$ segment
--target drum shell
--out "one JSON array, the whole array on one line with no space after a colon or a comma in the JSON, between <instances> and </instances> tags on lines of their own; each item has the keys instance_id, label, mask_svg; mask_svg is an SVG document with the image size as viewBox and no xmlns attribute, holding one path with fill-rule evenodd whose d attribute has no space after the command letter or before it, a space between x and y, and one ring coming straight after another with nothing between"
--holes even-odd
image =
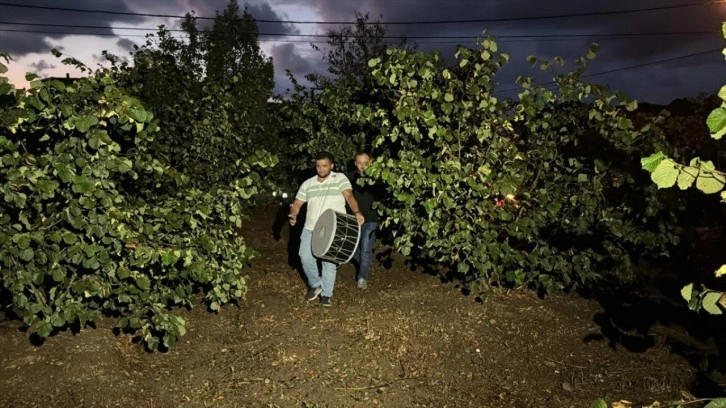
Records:
<instances>
[{"instance_id":1,"label":"drum shell","mask_svg":"<svg viewBox=\"0 0 726 408\"><path fill-rule=\"evenodd\" d=\"M314 256L320 259L338 264L343 264L349 262L352 258L356 251L360 236L360 227L355 216L328 209L322 213L316 222L313 232L312 243L312 252Z\"/></svg>"}]
</instances>

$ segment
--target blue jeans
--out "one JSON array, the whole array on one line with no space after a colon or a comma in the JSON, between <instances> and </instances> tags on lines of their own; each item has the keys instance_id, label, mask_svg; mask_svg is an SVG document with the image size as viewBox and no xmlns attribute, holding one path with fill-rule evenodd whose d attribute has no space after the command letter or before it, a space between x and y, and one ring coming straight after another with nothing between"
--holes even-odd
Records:
<instances>
[{"instance_id":1,"label":"blue jeans","mask_svg":"<svg viewBox=\"0 0 726 408\"><path fill-rule=\"evenodd\" d=\"M370 267L372 263L372 260L376 237L375 233L378 226L378 222L366 222L361 225L361 236L353 258L358 267L357 279L368 279Z\"/></svg>"},{"instance_id":2,"label":"blue jeans","mask_svg":"<svg viewBox=\"0 0 726 408\"><path fill-rule=\"evenodd\" d=\"M310 288L314 288L321 287L322 291L322 296L331 297L333 293L337 270L337 264L322 260L322 278L318 267L317 260L312 253L312 239L313 231L308 229L303 229L300 240L299 254L302 266Z\"/></svg>"}]
</instances>

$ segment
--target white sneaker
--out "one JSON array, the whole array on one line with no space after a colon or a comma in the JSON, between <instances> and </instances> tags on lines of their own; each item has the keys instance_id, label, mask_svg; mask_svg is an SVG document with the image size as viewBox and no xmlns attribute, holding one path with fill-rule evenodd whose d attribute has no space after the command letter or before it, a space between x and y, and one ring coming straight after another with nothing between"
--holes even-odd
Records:
<instances>
[{"instance_id":1,"label":"white sneaker","mask_svg":"<svg viewBox=\"0 0 726 408\"><path fill-rule=\"evenodd\" d=\"M362 279L358 279L357 284L357 288L363 290L367 288L367 281L368 280L360 278Z\"/></svg>"}]
</instances>

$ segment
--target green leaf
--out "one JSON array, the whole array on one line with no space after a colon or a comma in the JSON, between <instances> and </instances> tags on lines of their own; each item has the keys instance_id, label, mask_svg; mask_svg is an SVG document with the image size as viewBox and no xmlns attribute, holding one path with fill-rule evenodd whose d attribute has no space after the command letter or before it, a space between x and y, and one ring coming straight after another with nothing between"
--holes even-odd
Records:
<instances>
[{"instance_id":1,"label":"green leaf","mask_svg":"<svg viewBox=\"0 0 726 408\"><path fill-rule=\"evenodd\" d=\"M147 118L147 112L141 109L134 108L130 108L129 111L131 117L137 122L145 122Z\"/></svg>"},{"instance_id":2,"label":"green leaf","mask_svg":"<svg viewBox=\"0 0 726 408\"><path fill-rule=\"evenodd\" d=\"M702 305L707 312L711 314L718 315L723 314L718 304L719 300L722 298L723 293L715 291L709 291L703 296Z\"/></svg>"},{"instance_id":3,"label":"green leaf","mask_svg":"<svg viewBox=\"0 0 726 408\"><path fill-rule=\"evenodd\" d=\"M57 171L59 176L64 183L71 181L74 175L73 171L67 164L63 163L59 163L55 165L56 172Z\"/></svg>"},{"instance_id":4,"label":"green leaf","mask_svg":"<svg viewBox=\"0 0 726 408\"><path fill-rule=\"evenodd\" d=\"M681 190L685 190L691 187L696 178L692 173L696 173L698 171L694 168L690 167L684 167L680 173L677 180L678 186Z\"/></svg>"},{"instance_id":5,"label":"green leaf","mask_svg":"<svg viewBox=\"0 0 726 408\"><path fill-rule=\"evenodd\" d=\"M590 404L589 408L608 408L606 401L600 398L597 399Z\"/></svg>"},{"instance_id":6,"label":"green leaf","mask_svg":"<svg viewBox=\"0 0 726 408\"><path fill-rule=\"evenodd\" d=\"M61 242L62 240L62 235L61 233L57 231L52 231L48 236L51 241L57 244Z\"/></svg>"},{"instance_id":7,"label":"green leaf","mask_svg":"<svg viewBox=\"0 0 726 408\"><path fill-rule=\"evenodd\" d=\"M162 264L167 265L172 265L176 262L178 258L173 252L174 251L165 251L167 252L162 252L161 255Z\"/></svg>"},{"instance_id":8,"label":"green leaf","mask_svg":"<svg viewBox=\"0 0 726 408\"><path fill-rule=\"evenodd\" d=\"M65 271L62 269L58 267L57 267L53 270L52 274L53 280L56 282L61 282L65 279L66 275Z\"/></svg>"},{"instance_id":9,"label":"green leaf","mask_svg":"<svg viewBox=\"0 0 726 408\"><path fill-rule=\"evenodd\" d=\"M130 270L127 268L122 266L118 268L116 272L118 278L122 280L128 278L130 275Z\"/></svg>"},{"instance_id":10,"label":"green leaf","mask_svg":"<svg viewBox=\"0 0 726 408\"><path fill-rule=\"evenodd\" d=\"M444 100L447 102L451 102L455 99L454 98L453 94L449 93L446 93L444 97Z\"/></svg>"},{"instance_id":11,"label":"green leaf","mask_svg":"<svg viewBox=\"0 0 726 408\"><path fill-rule=\"evenodd\" d=\"M726 408L726 398L717 398L712 400L708 403L708 404L703 407L705 408ZM726 38L726 23L724 26L724 35Z\"/></svg>"},{"instance_id":12,"label":"green leaf","mask_svg":"<svg viewBox=\"0 0 726 408\"><path fill-rule=\"evenodd\" d=\"M83 175L78 175L73 177L73 181L72 190L77 193L84 194L88 193L92 187L92 184L89 178Z\"/></svg>"},{"instance_id":13,"label":"green leaf","mask_svg":"<svg viewBox=\"0 0 726 408\"><path fill-rule=\"evenodd\" d=\"M696 187L701 191L706 194L713 194L723 190L726 183L726 178L722 175L715 173L702 173L698 177L696 181Z\"/></svg>"},{"instance_id":14,"label":"green leaf","mask_svg":"<svg viewBox=\"0 0 726 408\"><path fill-rule=\"evenodd\" d=\"M77 130L83 133L87 133L90 128L92 124L90 119L87 117L81 117L77 116L77 117L71 119L76 119L72 122L74 123Z\"/></svg>"},{"instance_id":15,"label":"green leaf","mask_svg":"<svg viewBox=\"0 0 726 408\"><path fill-rule=\"evenodd\" d=\"M175 345L177 341L177 337L171 334L167 333L166 333L163 338L163 343L167 348L171 348Z\"/></svg>"},{"instance_id":16,"label":"green leaf","mask_svg":"<svg viewBox=\"0 0 726 408\"><path fill-rule=\"evenodd\" d=\"M665 154L661 151L653 154L647 157L641 158L641 165L643 169L647 171L652 173L659 164L666 158Z\"/></svg>"},{"instance_id":17,"label":"green leaf","mask_svg":"<svg viewBox=\"0 0 726 408\"><path fill-rule=\"evenodd\" d=\"M44 193L49 194L53 192L57 189L59 185L60 184L55 181L51 180L38 180L35 185L38 190Z\"/></svg>"},{"instance_id":18,"label":"green leaf","mask_svg":"<svg viewBox=\"0 0 726 408\"><path fill-rule=\"evenodd\" d=\"M489 49L493 52L496 52L498 48L497 44L495 41L488 39L483 41L483 45L484 47Z\"/></svg>"},{"instance_id":19,"label":"green leaf","mask_svg":"<svg viewBox=\"0 0 726 408\"><path fill-rule=\"evenodd\" d=\"M29 236L27 232L23 234L18 234L13 237L13 241L17 244L19 249L24 249L29 248L31 244L31 240L30 235Z\"/></svg>"},{"instance_id":20,"label":"green leaf","mask_svg":"<svg viewBox=\"0 0 726 408\"><path fill-rule=\"evenodd\" d=\"M722 86L717 95L718 95L719 98L726 102L726 85L725 85L723 86Z\"/></svg>"},{"instance_id":21,"label":"green leaf","mask_svg":"<svg viewBox=\"0 0 726 408\"><path fill-rule=\"evenodd\" d=\"M706 120L707 125L711 134L711 137L715 139L721 139L726 133L726 108L720 107L713 110L708 116Z\"/></svg>"},{"instance_id":22,"label":"green leaf","mask_svg":"<svg viewBox=\"0 0 726 408\"><path fill-rule=\"evenodd\" d=\"M717 277L721 277L725 275L726 275L726 264L724 264L715 272L715 276Z\"/></svg>"},{"instance_id":23,"label":"green leaf","mask_svg":"<svg viewBox=\"0 0 726 408\"><path fill-rule=\"evenodd\" d=\"M148 290L150 287L150 281L148 277L143 275L136 277L136 283L139 288L143 290Z\"/></svg>"},{"instance_id":24,"label":"green leaf","mask_svg":"<svg viewBox=\"0 0 726 408\"><path fill-rule=\"evenodd\" d=\"M32 249L28 248L23 250L22 250L19 255L20 259L21 259L26 262L30 262L34 257L34 252Z\"/></svg>"},{"instance_id":25,"label":"green leaf","mask_svg":"<svg viewBox=\"0 0 726 408\"><path fill-rule=\"evenodd\" d=\"M690 283L682 288L681 291L681 295L686 301L690 302L693 292L693 283Z\"/></svg>"},{"instance_id":26,"label":"green leaf","mask_svg":"<svg viewBox=\"0 0 726 408\"><path fill-rule=\"evenodd\" d=\"M63 240L66 244L70 245L74 244L79 241L78 240L78 236L75 234L70 232L66 232L68 233L63 234Z\"/></svg>"},{"instance_id":27,"label":"green leaf","mask_svg":"<svg viewBox=\"0 0 726 408\"><path fill-rule=\"evenodd\" d=\"M623 117L622 116L618 122L618 126L621 130L625 130L632 129L633 127L632 121L630 119Z\"/></svg>"},{"instance_id":28,"label":"green leaf","mask_svg":"<svg viewBox=\"0 0 726 408\"><path fill-rule=\"evenodd\" d=\"M119 158L118 163L118 171L122 173L125 173L131 170L133 166L133 164L131 160L127 158Z\"/></svg>"},{"instance_id":29,"label":"green leaf","mask_svg":"<svg viewBox=\"0 0 726 408\"><path fill-rule=\"evenodd\" d=\"M153 351L157 350L159 343L159 338L154 336L150 335L146 338L145 337L146 344L149 349Z\"/></svg>"},{"instance_id":30,"label":"green leaf","mask_svg":"<svg viewBox=\"0 0 726 408\"><path fill-rule=\"evenodd\" d=\"M52 324L50 322L44 321L37 326L35 333L36 332L41 338L45 338L49 337L52 332L53 328Z\"/></svg>"},{"instance_id":31,"label":"green leaf","mask_svg":"<svg viewBox=\"0 0 726 408\"><path fill-rule=\"evenodd\" d=\"M101 141L99 137L97 135L93 134L89 136L88 142L89 146L95 150L98 150L101 145Z\"/></svg>"},{"instance_id":32,"label":"green leaf","mask_svg":"<svg viewBox=\"0 0 726 408\"><path fill-rule=\"evenodd\" d=\"M55 327L61 327L65 325L66 321L62 314L57 312L52 315L51 314L50 321L51 325Z\"/></svg>"},{"instance_id":33,"label":"green leaf","mask_svg":"<svg viewBox=\"0 0 726 408\"><path fill-rule=\"evenodd\" d=\"M676 164L673 160L666 158L660 162L651 175L652 180L659 188L669 188L675 185L680 172Z\"/></svg>"}]
</instances>

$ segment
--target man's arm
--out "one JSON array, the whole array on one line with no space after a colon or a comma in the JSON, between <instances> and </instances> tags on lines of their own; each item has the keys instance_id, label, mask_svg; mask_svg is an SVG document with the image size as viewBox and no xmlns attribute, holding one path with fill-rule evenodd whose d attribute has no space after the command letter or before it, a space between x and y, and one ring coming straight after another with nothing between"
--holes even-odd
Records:
<instances>
[{"instance_id":1,"label":"man's arm","mask_svg":"<svg viewBox=\"0 0 726 408\"><path fill-rule=\"evenodd\" d=\"M296 198L293 202L288 215L290 225L293 226L296 224L296 220L297 216L298 215L301 208L305 202L301 200Z\"/></svg>"},{"instance_id":2,"label":"man's arm","mask_svg":"<svg viewBox=\"0 0 726 408\"><path fill-rule=\"evenodd\" d=\"M359 224L364 224L365 220L360 210L358 203L353 194L351 189L344 189L342 193L346 201L351 209L354 213L357 220Z\"/></svg>"}]
</instances>

